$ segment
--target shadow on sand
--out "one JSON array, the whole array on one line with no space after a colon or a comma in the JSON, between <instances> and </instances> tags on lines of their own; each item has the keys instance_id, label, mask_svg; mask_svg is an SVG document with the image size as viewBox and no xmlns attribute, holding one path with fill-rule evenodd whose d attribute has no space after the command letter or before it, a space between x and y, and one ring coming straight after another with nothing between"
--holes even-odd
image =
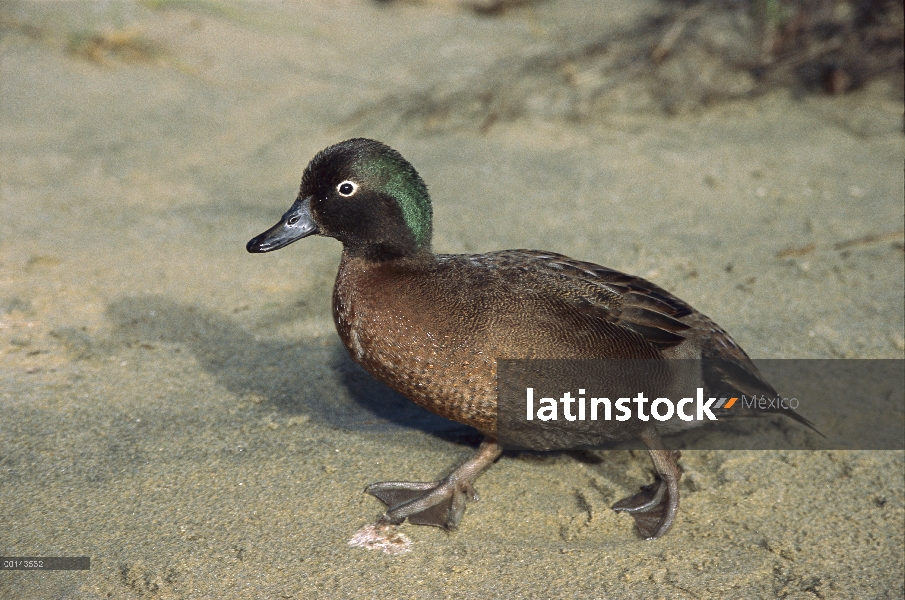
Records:
<instances>
[{"instance_id":1,"label":"shadow on sand","mask_svg":"<svg viewBox=\"0 0 905 600\"><path fill-rule=\"evenodd\" d=\"M158 294L120 298L109 305L105 314L113 325L115 342L128 346L151 343L173 343L182 345L192 353L202 368L234 395L262 398L261 403L291 415L304 414L316 421L343 429L357 431L389 431L397 428L418 429L449 441L476 441L480 436L473 429L438 416L416 405L377 381L352 361L337 341L325 343L317 339L305 339L293 342L257 338L222 314L198 306L179 303Z\"/></svg>"}]
</instances>

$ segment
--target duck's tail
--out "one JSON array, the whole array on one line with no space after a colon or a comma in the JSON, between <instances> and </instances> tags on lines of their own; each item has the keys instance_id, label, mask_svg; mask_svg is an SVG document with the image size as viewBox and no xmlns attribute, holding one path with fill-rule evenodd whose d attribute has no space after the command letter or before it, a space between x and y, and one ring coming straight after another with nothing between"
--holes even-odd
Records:
<instances>
[{"instance_id":1,"label":"duck's tail","mask_svg":"<svg viewBox=\"0 0 905 600\"><path fill-rule=\"evenodd\" d=\"M703 378L709 395L760 397L776 398L780 395L764 378L751 360L746 357L742 359L735 359L722 357L704 358ZM804 425L818 434L822 437L827 438L810 420L793 410L788 410L777 408L768 408L761 410L745 410L733 411L732 416L758 416L764 413L773 414L782 414Z\"/></svg>"}]
</instances>

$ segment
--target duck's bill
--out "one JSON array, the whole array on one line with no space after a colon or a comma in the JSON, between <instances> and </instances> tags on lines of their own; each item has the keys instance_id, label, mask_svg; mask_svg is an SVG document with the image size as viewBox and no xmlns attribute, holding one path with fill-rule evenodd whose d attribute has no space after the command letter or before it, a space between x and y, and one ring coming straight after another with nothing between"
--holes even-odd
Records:
<instances>
[{"instance_id":1,"label":"duck's bill","mask_svg":"<svg viewBox=\"0 0 905 600\"><path fill-rule=\"evenodd\" d=\"M250 240L245 247L249 253L263 253L279 249L308 236L318 233L318 228L312 217L310 209L310 197L296 199L290 210L286 212L278 223L268 230Z\"/></svg>"}]
</instances>

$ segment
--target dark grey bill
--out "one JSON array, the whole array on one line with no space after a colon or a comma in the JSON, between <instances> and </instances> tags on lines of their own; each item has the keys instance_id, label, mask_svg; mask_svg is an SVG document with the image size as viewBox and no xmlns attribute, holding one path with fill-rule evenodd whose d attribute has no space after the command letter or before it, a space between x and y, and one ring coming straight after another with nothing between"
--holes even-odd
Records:
<instances>
[{"instance_id":1,"label":"dark grey bill","mask_svg":"<svg viewBox=\"0 0 905 600\"><path fill-rule=\"evenodd\" d=\"M282 217L276 225L250 240L245 247L249 253L262 253L276 250L305 237L318 233L318 228L312 217L310 210L310 197L297 199L290 209Z\"/></svg>"}]
</instances>

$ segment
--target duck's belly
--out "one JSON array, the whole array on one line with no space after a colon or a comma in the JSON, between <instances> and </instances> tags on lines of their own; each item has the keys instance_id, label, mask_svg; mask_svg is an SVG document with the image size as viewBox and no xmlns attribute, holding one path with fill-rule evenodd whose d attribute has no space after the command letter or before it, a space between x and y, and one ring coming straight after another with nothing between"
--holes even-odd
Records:
<instances>
[{"instance_id":1,"label":"duck's belly","mask_svg":"<svg viewBox=\"0 0 905 600\"><path fill-rule=\"evenodd\" d=\"M364 301L339 293L334 296L333 312L338 333L351 357L377 379L421 406L439 415L474 427L486 435L493 435L496 429L496 362L484 352L474 338L476 331L462 330L452 333L451 319L418 318L409 310L400 310L391 303Z\"/></svg>"}]
</instances>

